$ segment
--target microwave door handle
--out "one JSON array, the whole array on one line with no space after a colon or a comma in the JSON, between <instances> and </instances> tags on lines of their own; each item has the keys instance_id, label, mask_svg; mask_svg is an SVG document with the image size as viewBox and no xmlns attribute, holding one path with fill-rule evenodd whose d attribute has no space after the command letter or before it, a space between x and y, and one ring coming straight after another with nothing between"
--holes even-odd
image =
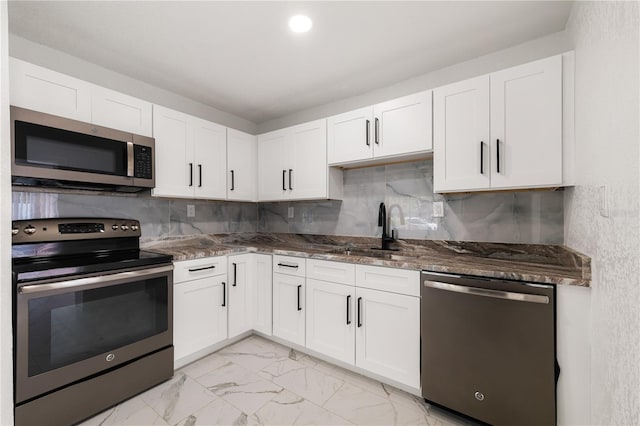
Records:
<instances>
[{"instance_id":1,"label":"microwave door handle","mask_svg":"<svg viewBox=\"0 0 640 426\"><path fill-rule=\"evenodd\" d=\"M134 177L134 144L131 142L127 142L127 177Z\"/></svg>"}]
</instances>

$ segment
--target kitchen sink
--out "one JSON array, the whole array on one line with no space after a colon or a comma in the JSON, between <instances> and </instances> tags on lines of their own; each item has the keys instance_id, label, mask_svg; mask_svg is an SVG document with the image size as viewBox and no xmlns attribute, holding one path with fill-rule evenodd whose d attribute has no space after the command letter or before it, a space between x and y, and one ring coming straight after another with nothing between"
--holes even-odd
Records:
<instances>
[{"instance_id":1,"label":"kitchen sink","mask_svg":"<svg viewBox=\"0 0 640 426\"><path fill-rule=\"evenodd\" d=\"M417 259L417 256L411 256L394 253L389 251L385 251L378 249L354 249L347 248L338 250L332 253L341 254L350 256L371 257L375 258L392 260L403 261L411 261Z\"/></svg>"}]
</instances>

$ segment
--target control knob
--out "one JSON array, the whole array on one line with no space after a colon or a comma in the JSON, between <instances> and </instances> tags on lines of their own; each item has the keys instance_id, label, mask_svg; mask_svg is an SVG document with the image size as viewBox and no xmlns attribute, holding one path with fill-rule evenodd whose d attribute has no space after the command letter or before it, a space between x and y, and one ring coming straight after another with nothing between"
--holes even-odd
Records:
<instances>
[{"instance_id":1,"label":"control knob","mask_svg":"<svg viewBox=\"0 0 640 426\"><path fill-rule=\"evenodd\" d=\"M113 224L111 228L115 231L119 229L119 226L117 224Z\"/></svg>"},{"instance_id":2,"label":"control knob","mask_svg":"<svg viewBox=\"0 0 640 426\"><path fill-rule=\"evenodd\" d=\"M13 227L12 230L12 235L17 235L19 233L19 229L15 227Z\"/></svg>"},{"instance_id":3,"label":"control knob","mask_svg":"<svg viewBox=\"0 0 640 426\"><path fill-rule=\"evenodd\" d=\"M129 226L127 225L121 225L121 229L124 231L127 231L129 228Z\"/></svg>"},{"instance_id":4,"label":"control knob","mask_svg":"<svg viewBox=\"0 0 640 426\"><path fill-rule=\"evenodd\" d=\"M131 230L133 231L137 231L139 228L139 226L135 224L131 225Z\"/></svg>"},{"instance_id":5,"label":"control knob","mask_svg":"<svg viewBox=\"0 0 640 426\"><path fill-rule=\"evenodd\" d=\"M29 235L31 235L35 233L36 232L36 228L31 225L28 225L28 226L24 228L24 232Z\"/></svg>"}]
</instances>

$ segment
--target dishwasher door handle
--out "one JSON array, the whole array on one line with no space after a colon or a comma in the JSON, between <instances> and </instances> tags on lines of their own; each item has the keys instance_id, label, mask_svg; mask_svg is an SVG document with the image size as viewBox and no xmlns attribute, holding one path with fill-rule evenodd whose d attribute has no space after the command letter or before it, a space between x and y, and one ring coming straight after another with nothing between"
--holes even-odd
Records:
<instances>
[{"instance_id":1,"label":"dishwasher door handle","mask_svg":"<svg viewBox=\"0 0 640 426\"><path fill-rule=\"evenodd\" d=\"M477 296L488 297L507 300L543 304L549 304L550 301L548 296L523 293L502 291L473 287L464 286L455 284L446 283L435 281L425 280L424 284L425 287L448 291L472 295Z\"/></svg>"}]
</instances>

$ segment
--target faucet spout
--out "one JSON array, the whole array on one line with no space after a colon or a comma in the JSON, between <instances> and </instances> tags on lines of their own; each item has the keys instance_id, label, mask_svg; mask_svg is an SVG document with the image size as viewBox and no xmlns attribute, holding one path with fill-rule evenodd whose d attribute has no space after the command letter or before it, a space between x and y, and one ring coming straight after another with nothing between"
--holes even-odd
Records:
<instances>
[{"instance_id":1,"label":"faucet spout","mask_svg":"<svg viewBox=\"0 0 640 426\"><path fill-rule=\"evenodd\" d=\"M381 202L379 206L378 222L378 226L383 228L382 230L382 234L383 238L388 235L387 234L387 222L386 207L384 203L385 202Z\"/></svg>"},{"instance_id":2,"label":"faucet spout","mask_svg":"<svg viewBox=\"0 0 640 426\"><path fill-rule=\"evenodd\" d=\"M378 222L378 226L382 226L381 247L382 250L389 250L389 246L390 242L394 241L388 234L388 230L387 215L386 208L384 202L382 202L379 207Z\"/></svg>"}]
</instances>

